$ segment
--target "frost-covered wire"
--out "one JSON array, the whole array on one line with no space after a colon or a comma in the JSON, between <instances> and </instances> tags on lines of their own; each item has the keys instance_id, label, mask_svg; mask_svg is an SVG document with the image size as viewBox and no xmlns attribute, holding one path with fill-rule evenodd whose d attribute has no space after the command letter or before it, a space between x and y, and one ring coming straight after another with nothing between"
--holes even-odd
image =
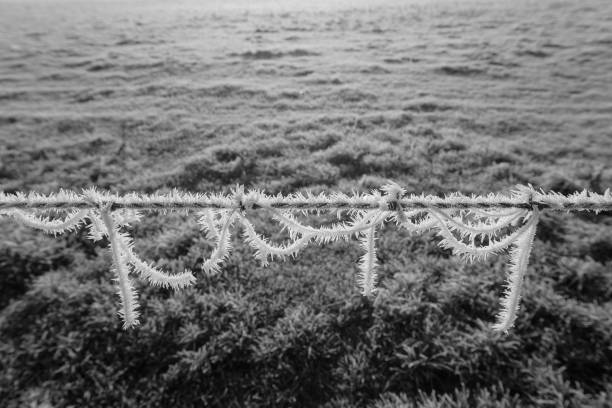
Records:
<instances>
[{"instance_id":1,"label":"frost-covered wire","mask_svg":"<svg viewBox=\"0 0 612 408\"><path fill-rule=\"evenodd\" d=\"M0 193L0 211L8 209L67 209L98 208L102 205L109 205L111 210L126 208L137 210L218 209L232 209L248 203L250 209L258 209L263 207L284 210L374 209L380 206L380 194L360 194L348 195L340 193L322 194L297 193L286 195L268 195L258 191L252 191L244 195L242 203L235 200L234 195L192 193L177 191L150 194L130 193L121 196L93 189L87 189L80 193L65 190L48 195L32 192L27 194L19 192L12 194ZM522 208L529 210L534 208L564 211L612 211L612 193L609 188L602 194L586 191L565 195L552 192L539 191L529 186L519 186L511 196L495 193L478 196L455 193L442 197L431 195L404 194L400 199L390 201L405 210L421 208L495 210Z\"/></svg>"},{"instance_id":2,"label":"frost-covered wire","mask_svg":"<svg viewBox=\"0 0 612 408\"><path fill-rule=\"evenodd\" d=\"M120 315L126 328L136 326L139 318L137 295L129 276L132 271L149 284L178 290L194 284L196 278L190 270L175 274L162 271L136 255L132 239L124 228L140 221L142 211L198 211L197 222L213 245L212 251L202 262L202 271L207 274L219 273L232 248L232 239L237 221L243 231L242 238L255 252L255 258L265 266L275 258L294 257L309 244L325 244L341 240L358 239L364 252L358 264L357 281L363 294L368 297L375 293L377 280L376 234L388 222L415 233L433 230L441 237L440 245L451 250L461 258L472 261L486 258L510 248L510 260L508 284L495 330L507 331L515 321L524 278L540 212L544 210L587 211L612 211L612 195L609 189L600 194L585 191L567 196L551 192L538 191L530 186L519 186L509 195L492 193L484 196L468 196L456 193L444 197L409 194L394 182L368 194L324 194L298 193L286 195L269 195L257 190L247 191L239 186L226 195L174 192L148 195L132 193L121 196L89 188L80 193L67 191L46 195L34 193L0 194L0 214L14 219L17 223L55 235L74 230L84 225L89 229L89 238L94 241L108 240L121 301ZM277 244L258 232L249 218L254 210L266 215L290 238ZM331 225L312 226L298 219L298 214L334 213L345 214L350 218Z\"/></svg>"}]
</instances>

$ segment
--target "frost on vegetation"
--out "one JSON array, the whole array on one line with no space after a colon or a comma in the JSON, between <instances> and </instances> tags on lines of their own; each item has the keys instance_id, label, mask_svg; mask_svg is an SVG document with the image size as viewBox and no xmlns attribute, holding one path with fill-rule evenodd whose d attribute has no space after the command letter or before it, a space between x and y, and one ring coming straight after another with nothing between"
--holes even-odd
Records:
<instances>
[{"instance_id":1,"label":"frost on vegetation","mask_svg":"<svg viewBox=\"0 0 612 408\"><path fill-rule=\"evenodd\" d=\"M53 195L0 193L0 215L8 216L23 225L56 235L86 226L92 241L108 240L113 260L113 269L120 299L120 314L124 328L136 327L139 316L137 296L130 274L137 276L152 285L178 290L194 284L195 278L190 270L177 274L169 274L142 260L135 252L132 239L123 229L141 220L141 211L198 210L198 224L214 246L203 262L202 271L207 274L219 273L231 250L232 235L236 225L241 228L244 242L254 250L255 257L264 266L276 258L294 257L309 244L326 244L341 240L358 239L364 252L358 264L357 282L364 297L376 294L377 272L376 234L387 222L414 233L434 231L441 237L440 245L467 261L481 260L509 249L510 257L507 286L500 313L493 329L505 332L513 326L519 306L521 291L541 209L596 211L612 209L612 195L609 190L602 194L584 192L566 196L555 193L538 192L531 187L520 186L509 196L497 194L482 196L467 196L456 193L444 197L409 194L397 184L391 183L370 194L296 194L271 196L257 190L246 192L240 185L228 195L193 194L174 191L170 194L139 195L135 193L119 196L88 189L81 194L65 191ZM289 237L279 244L259 233L249 218L253 211L265 212ZM334 212L341 218L344 214L348 220L325 226L311 226L299 219L315 213Z\"/></svg>"}]
</instances>

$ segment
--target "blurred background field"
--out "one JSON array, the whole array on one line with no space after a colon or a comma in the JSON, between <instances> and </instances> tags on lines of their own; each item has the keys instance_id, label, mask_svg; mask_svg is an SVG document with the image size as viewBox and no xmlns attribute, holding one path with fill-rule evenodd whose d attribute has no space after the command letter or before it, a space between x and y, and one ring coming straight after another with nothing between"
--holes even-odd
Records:
<instances>
[{"instance_id":1,"label":"blurred background field","mask_svg":"<svg viewBox=\"0 0 612 408\"><path fill-rule=\"evenodd\" d=\"M226 192L238 183L272 193L300 191L369 191L392 179L413 192L431 193L508 191L519 183L567 193L586 188L599 193L612 186L612 3L608 1L472 1L352 2L300 4L294 1L132 2L57 0L0 1L0 190L50 192L96 185L115 192L181 190ZM177 293L138 284L143 315L139 329L122 332L106 243L91 244L85 231L53 238L0 219L0 406L35 406L321 406L332 407L611 406L612 397L612 218L608 215L548 214L540 222L521 309L515 330L505 336L490 332L506 274L504 256L467 266L439 247L434 235L414 236L387 227L379 237L379 294L372 302L361 297L355 283L360 248L355 242L308 248L296 258L261 268L239 238L222 274L210 279L199 273L196 287ZM198 267L213 247L189 215L150 216L130 230L143 257L174 272Z\"/></svg>"}]
</instances>

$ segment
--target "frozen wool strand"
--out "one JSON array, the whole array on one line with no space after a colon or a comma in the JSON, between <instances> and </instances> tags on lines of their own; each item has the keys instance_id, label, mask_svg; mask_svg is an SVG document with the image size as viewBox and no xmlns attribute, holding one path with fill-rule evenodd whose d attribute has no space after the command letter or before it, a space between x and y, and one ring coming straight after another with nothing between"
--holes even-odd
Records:
<instances>
[{"instance_id":1,"label":"frozen wool strand","mask_svg":"<svg viewBox=\"0 0 612 408\"><path fill-rule=\"evenodd\" d=\"M497 331L507 332L514 324L518 310L526 270L527 270L529 258L533 244L539 215L536 209L532 214L526 229L516 240L513 247L510 251L510 264L509 273L505 295L502 301L502 311L498 314L497 322L492 328Z\"/></svg>"},{"instance_id":2,"label":"frozen wool strand","mask_svg":"<svg viewBox=\"0 0 612 408\"><path fill-rule=\"evenodd\" d=\"M21 224L35 229L39 229L49 234L60 234L77 228L84 220L88 215L88 210L79 210L66 216L65 220L51 220L47 218L42 218L17 209L8 212L8 215L13 217Z\"/></svg>"},{"instance_id":3,"label":"frozen wool strand","mask_svg":"<svg viewBox=\"0 0 612 408\"><path fill-rule=\"evenodd\" d=\"M136 271L152 285L155 286L168 287L177 290L191 285L195 282L195 278L189 269L182 273L174 275L168 274L150 265L146 262L138 258L133 249L133 243L130 237L124 234L117 233L116 236L124 256L128 263L132 265Z\"/></svg>"},{"instance_id":4,"label":"frozen wool strand","mask_svg":"<svg viewBox=\"0 0 612 408\"><path fill-rule=\"evenodd\" d=\"M203 263L202 268L205 273L211 275L219 272L222 263L229 254L231 247L230 241L231 235L230 229L237 215L236 210L232 210L222 218L222 226L216 235L217 239L217 244L210 257Z\"/></svg>"},{"instance_id":5,"label":"frozen wool strand","mask_svg":"<svg viewBox=\"0 0 612 408\"><path fill-rule=\"evenodd\" d=\"M361 246L367 252L360 258L359 269L360 271L358 275L357 281L362 290L362 294L367 297L372 296L376 289L375 286L377 277L375 269L377 265L376 257L377 253L375 243L376 224L367 230L361 240Z\"/></svg>"},{"instance_id":6,"label":"frozen wool strand","mask_svg":"<svg viewBox=\"0 0 612 408\"><path fill-rule=\"evenodd\" d=\"M108 236L113 259L114 268L117 275L118 291L121 301L121 309L119 313L123 321L123 329L131 328L139 324L138 318L140 313L137 310L136 292L128 276L129 270L120 247L117 229L113 221L109 210L102 210L101 213L102 220L108 232Z\"/></svg>"},{"instance_id":7,"label":"frozen wool strand","mask_svg":"<svg viewBox=\"0 0 612 408\"><path fill-rule=\"evenodd\" d=\"M307 245L312 238L312 235L304 235L300 238L296 238L287 244L274 245L267 241L267 239L260 237L255 230L251 222L246 217L240 216L244 231L244 239L255 251L255 258L259 260L263 266L268 266L268 257L272 260L274 256L282 258L289 256L296 256L299 251L300 250Z\"/></svg>"}]
</instances>

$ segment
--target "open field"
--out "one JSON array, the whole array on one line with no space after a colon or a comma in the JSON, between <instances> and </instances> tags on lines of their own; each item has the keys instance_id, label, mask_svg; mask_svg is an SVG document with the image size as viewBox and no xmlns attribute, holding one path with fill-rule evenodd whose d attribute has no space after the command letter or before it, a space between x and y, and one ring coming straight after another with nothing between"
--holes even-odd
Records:
<instances>
[{"instance_id":1,"label":"open field","mask_svg":"<svg viewBox=\"0 0 612 408\"><path fill-rule=\"evenodd\" d=\"M96 185L116 192L169 190L226 191L237 183L271 192L371 190L392 179L411 191L430 193L503 191L523 183L567 193L584 188L599 192L612 187L612 3L606 0L566 1L479 1L387 2L374 8L354 1L334 5L261 2L182 3L55 0L0 1L0 190L48 192ZM130 332L121 331L106 244L92 245L85 231L53 239L0 218L0 406L49 403L53 406L357 406L550 406L609 406L612 402L612 219L609 214L587 215L546 214L539 225L517 326L507 337L490 333L506 271L503 257L466 265L439 247L433 235L411 236L389 227L379 238L380 292L374 302L361 298L354 284L360 249L355 242L307 248L298 258L261 268L239 240L222 274L211 279L199 274L197 286L177 294L141 285L142 327ZM151 216L132 229L140 255L172 271L197 267L212 248L190 215Z\"/></svg>"}]
</instances>

